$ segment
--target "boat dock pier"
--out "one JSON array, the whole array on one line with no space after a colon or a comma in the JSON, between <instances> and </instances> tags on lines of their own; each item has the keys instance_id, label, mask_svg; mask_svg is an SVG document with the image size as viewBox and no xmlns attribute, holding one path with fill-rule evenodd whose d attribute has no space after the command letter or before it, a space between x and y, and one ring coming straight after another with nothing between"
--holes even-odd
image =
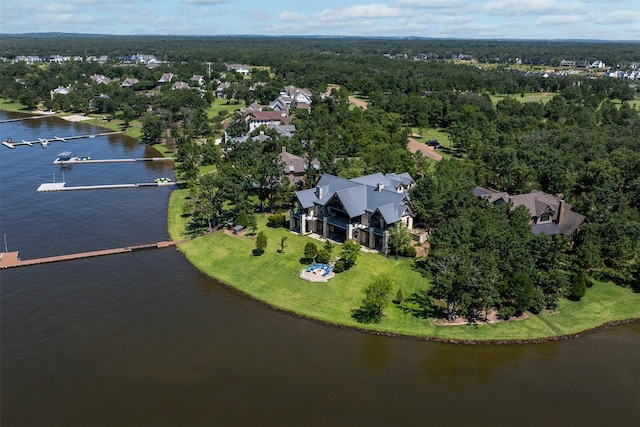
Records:
<instances>
[{"instance_id":1,"label":"boat dock pier","mask_svg":"<svg viewBox=\"0 0 640 427\"><path fill-rule=\"evenodd\" d=\"M142 158L120 159L92 159L87 156L70 156L70 153L66 152L59 154L58 158L52 163L55 165L63 165L86 164L116 163L137 162L143 162L147 161L156 162L167 161L171 161L174 159L162 157L158 158Z\"/></svg>"},{"instance_id":2,"label":"boat dock pier","mask_svg":"<svg viewBox=\"0 0 640 427\"><path fill-rule=\"evenodd\" d=\"M112 132L107 132L91 134L77 135L65 137L54 136L53 138L38 138L37 140L29 141L22 140L18 142L10 138L2 142L2 146L3 145L11 149L17 148L15 147L19 146L24 145L32 146L35 144L40 144L44 149L52 142L66 142L71 140L89 138L93 138L111 135L120 134L123 132L119 131L114 131Z\"/></svg>"},{"instance_id":3,"label":"boat dock pier","mask_svg":"<svg viewBox=\"0 0 640 427\"><path fill-rule=\"evenodd\" d=\"M25 260L20 260L18 251L12 252L0 253L0 269L28 266L57 262L108 255L118 254L144 250L164 248L176 245L184 241L163 241L163 242L141 245L102 250L63 255L57 256Z\"/></svg>"},{"instance_id":4,"label":"boat dock pier","mask_svg":"<svg viewBox=\"0 0 640 427\"><path fill-rule=\"evenodd\" d=\"M47 117L51 117L49 116L51 115L46 114L35 116L34 116L19 118L10 119L0 120L0 123L6 123L20 121L26 120L39 119Z\"/></svg>"},{"instance_id":5,"label":"boat dock pier","mask_svg":"<svg viewBox=\"0 0 640 427\"><path fill-rule=\"evenodd\" d=\"M177 182L169 181L160 181L158 182L123 184L114 184L94 185L78 186L66 187L66 182L50 183L43 183L38 187L37 192L53 192L68 191L89 190L112 189L137 188L144 187L156 187L177 185Z\"/></svg>"}]
</instances>

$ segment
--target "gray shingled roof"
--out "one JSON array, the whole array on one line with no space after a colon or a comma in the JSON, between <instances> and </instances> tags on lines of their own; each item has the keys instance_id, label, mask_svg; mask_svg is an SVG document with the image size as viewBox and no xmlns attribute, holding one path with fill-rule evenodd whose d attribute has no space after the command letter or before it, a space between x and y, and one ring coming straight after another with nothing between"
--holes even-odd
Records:
<instances>
[{"instance_id":1,"label":"gray shingled roof","mask_svg":"<svg viewBox=\"0 0 640 427\"><path fill-rule=\"evenodd\" d=\"M395 191L401 185L405 187L414 182L412 177L407 173L405 173L398 175L391 173L386 174L378 173L368 175L352 179L352 181L375 187L380 183L384 184L384 189L390 191Z\"/></svg>"},{"instance_id":2,"label":"gray shingled roof","mask_svg":"<svg viewBox=\"0 0 640 427\"><path fill-rule=\"evenodd\" d=\"M552 223L534 224L532 227L532 233L535 235L542 233L549 235L561 234L561 230L556 223L550 222Z\"/></svg>"},{"instance_id":3,"label":"gray shingled roof","mask_svg":"<svg viewBox=\"0 0 640 427\"><path fill-rule=\"evenodd\" d=\"M567 209L564 215L564 220L558 224L560 231L565 235L572 235L584 221L586 217L580 214L569 209L567 205Z\"/></svg>"},{"instance_id":4,"label":"gray shingled roof","mask_svg":"<svg viewBox=\"0 0 640 427\"><path fill-rule=\"evenodd\" d=\"M334 197L338 198L351 218L356 217L368 212L374 212L378 210L388 224L399 221L408 209L404 202L409 198L406 194L396 192L391 184L382 191L377 191L377 183L379 178L384 178L384 174L375 174L350 180L343 179L329 174L323 174L315 188L299 191L295 193L303 208L311 208L314 204L325 205ZM322 187L322 200L316 197L316 187ZM413 182L412 178L407 174L408 178L403 176L404 182ZM362 182L375 182L375 184L366 184ZM393 175L394 180L397 175Z\"/></svg>"},{"instance_id":5,"label":"gray shingled roof","mask_svg":"<svg viewBox=\"0 0 640 427\"><path fill-rule=\"evenodd\" d=\"M505 192L502 192L489 188L479 186L474 189L473 194L477 197L481 197L489 202L489 203L496 204L506 203L509 202L509 194Z\"/></svg>"}]
</instances>

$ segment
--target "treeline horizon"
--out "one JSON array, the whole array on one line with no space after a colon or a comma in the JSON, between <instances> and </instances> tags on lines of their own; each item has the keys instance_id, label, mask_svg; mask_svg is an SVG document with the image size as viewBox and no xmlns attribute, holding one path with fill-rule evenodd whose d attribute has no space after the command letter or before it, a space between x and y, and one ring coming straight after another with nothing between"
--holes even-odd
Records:
<instances>
[{"instance_id":1,"label":"treeline horizon","mask_svg":"<svg viewBox=\"0 0 640 427\"><path fill-rule=\"evenodd\" d=\"M434 53L441 59L449 59L456 54L470 55L482 62L505 62L519 58L524 64L541 65L554 65L565 59L581 59L601 60L608 64L639 62L638 41L578 40L468 39L440 38L400 37L313 36L217 35L213 36L167 35L125 35L62 33L28 33L24 34L3 34L0 40L0 56L65 54L78 55L123 55L137 53L160 55L162 60L170 60L188 53L190 57L195 59L216 49L217 56L225 56L235 51L254 48L277 50L283 47L309 53L319 51L325 54L330 53L345 55L372 54L405 54L411 56L423 53Z\"/></svg>"}]
</instances>

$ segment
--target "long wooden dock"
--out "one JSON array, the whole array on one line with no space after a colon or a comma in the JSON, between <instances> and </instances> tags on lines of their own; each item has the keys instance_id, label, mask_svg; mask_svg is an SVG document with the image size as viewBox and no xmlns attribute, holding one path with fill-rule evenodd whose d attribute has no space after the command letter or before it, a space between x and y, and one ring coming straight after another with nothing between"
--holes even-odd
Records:
<instances>
[{"instance_id":1,"label":"long wooden dock","mask_svg":"<svg viewBox=\"0 0 640 427\"><path fill-rule=\"evenodd\" d=\"M20 260L18 251L13 252L0 253L0 268L2 269L35 265L79 259L132 252L142 250L165 248L176 245L185 241L164 241L149 244L123 247L119 248L77 253L64 255L41 258L26 260Z\"/></svg>"},{"instance_id":2,"label":"long wooden dock","mask_svg":"<svg viewBox=\"0 0 640 427\"><path fill-rule=\"evenodd\" d=\"M39 119L47 117L51 117L52 115L47 114L43 114L43 115L32 116L20 118L8 119L0 120L0 123L6 123L20 121L26 120Z\"/></svg>"},{"instance_id":3,"label":"long wooden dock","mask_svg":"<svg viewBox=\"0 0 640 427\"><path fill-rule=\"evenodd\" d=\"M72 140L88 138L93 138L111 135L120 134L123 132L119 131L113 131L111 132L107 132L90 134L78 135L63 137L55 136L52 138L38 138L37 140L29 141L22 140L18 142L12 139L8 139L2 142L2 146L3 145L11 149L24 145L32 146L36 144L40 144L44 149L52 142L65 142Z\"/></svg>"},{"instance_id":4,"label":"long wooden dock","mask_svg":"<svg viewBox=\"0 0 640 427\"><path fill-rule=\"evenodd\" d=\"M44 183L40 185L36 191L39 192L53 192L68 191L91 190L118 189L148 187L155 187L176 185L179 183L171 181L172 182L158 182L144 183L122 184L112 184L96 185L78 186L66 187L66 183L62 182L54 183Z\"/></svg>"},{"instance_id":5,"label":"long wooden dock","mask_svg":"<svg viewBox=\"0 0 640 427\"><path fill-rule=\"evenodd\" d=\"M55 165L64 165L87 164L116 163L139 162L154 162L171 161L174 159L165 157L157 158L141 158L119 159L92 159L78 156L74 156L69 158L68 160L62 160L58 158L52 163Z\"/></svg>"}]
</instances>

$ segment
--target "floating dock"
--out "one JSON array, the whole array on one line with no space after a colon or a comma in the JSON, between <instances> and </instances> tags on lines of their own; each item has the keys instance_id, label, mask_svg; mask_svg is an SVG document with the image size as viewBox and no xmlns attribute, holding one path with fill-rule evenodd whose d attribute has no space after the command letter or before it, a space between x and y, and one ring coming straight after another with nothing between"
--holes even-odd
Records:
<instances>
[{"instance_id":1,"label":"floating dock","mask_svg":"<svg viewBox=\"0 0 640 427\"><path fill-rule=\"evenodd\" d=\"M15 147L19 146L24 145L32 146L35 144L40 144L44 149L52 142L65 142L72 140L88 138L93 138L111 135L120 134L123 132L119 131L114 131L112 132L108 132L91 134L77 135L65 137L54 136L53 138L38 138L37 140L29 141L22 140L18 142L10 138L2 142L2 146L3 145L11 149L17 148Z\"/></svg>"},{"instance_id":2,"label":"floating dock","mask_svg":"<svg viewBox=\"0 0 640 427\"><path fill-rule=\"evenodd\" d=\"M0 268L4 269L9 268L43 264L64 261L93 257L107 255L118 254L151 249L166 248L183 242L185 241L165 241L156 243L103 250L71 254L49 257L27 260L20 260L18 251L12 252L0 253Z\"/></svg>"},{"instance_id":3,"label":"floating dock","mask_svg":"<svg viewBox=\"0 0 640 427\"><path fill-rule=\"evenodd\" d=\"M53 192L68 191L91 190L118 189L148 187L156 187L177 185L177 183L172 181L162 181L158 182L125 184L109 184L99 185L77 186L67 187L65 182L51 183L43 183L38 187L37 192Z\"/></svg>"}]
</instances>

